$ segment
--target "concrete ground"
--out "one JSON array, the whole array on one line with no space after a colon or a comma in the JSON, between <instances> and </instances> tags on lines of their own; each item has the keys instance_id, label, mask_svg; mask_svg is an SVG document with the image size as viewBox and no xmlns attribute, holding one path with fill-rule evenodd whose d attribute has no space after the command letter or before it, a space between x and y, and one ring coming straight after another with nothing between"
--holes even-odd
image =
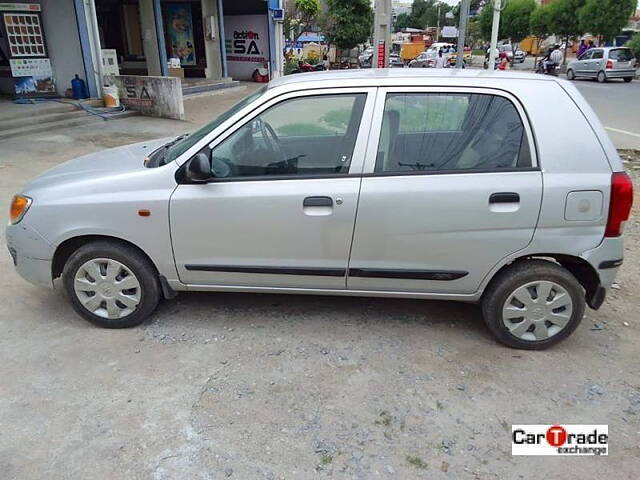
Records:
<instances>
[{"instance_id":1,"label":"concrete ground","mask_svg":"<svg viewBox=\"0 0 640 480\"><path fill-rule=\"evenodd\" d=\"M542 352L514 351L498 345L486 331L476 306L453 303L402 300L235 294L182 294L173 301L163 302L150 323L133 329L115 331L96 328L77 317L62 294L26 284L14 271L8 254L0 255L0 471L1 479L241 479L374 478L483 479L596 478L636 479L640 470L640 379L638 347L640 343L640 221L637 216L627 226L627 252L617 287L599 312L589 311L577 331L558 347ZM95 126L58 131L0 142L0 203L5 204L34 174L83 153L190 130L247 94L250 87L187 100L187 114L192 123L135 117ZM511 424L557 423L609 424L611 455L599 458L511 457L510 447ZM636 155L627 164L637 183L640 161Z\"/></svg>"}]
</instances>

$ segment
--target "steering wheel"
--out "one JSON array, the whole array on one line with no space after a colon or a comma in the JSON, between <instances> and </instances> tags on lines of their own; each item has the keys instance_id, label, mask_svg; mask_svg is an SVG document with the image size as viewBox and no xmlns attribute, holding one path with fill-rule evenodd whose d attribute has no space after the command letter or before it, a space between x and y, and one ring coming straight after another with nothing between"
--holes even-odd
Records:
<instances>
[{"instance_id":1,"label":"steering wheel","mask_svg":"<svg viewBox=\"0 0 640 480\"><path fill-rule=\"evenodd\" d=\"M259 128L264 139L265 143L270 150L286 164L288 160L287 156L282 147L279 139L277 135L271 125L261 119L258 119Z\"/></svg>"}]
</instances>

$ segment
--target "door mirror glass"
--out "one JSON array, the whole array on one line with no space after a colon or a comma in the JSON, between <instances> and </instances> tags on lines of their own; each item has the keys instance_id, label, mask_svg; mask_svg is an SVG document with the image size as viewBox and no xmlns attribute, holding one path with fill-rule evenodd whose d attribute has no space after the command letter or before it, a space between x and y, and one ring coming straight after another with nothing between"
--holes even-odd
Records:
<instances>
[{"instance_id":1,"label":"door mirror glass","mask_svg":"<svg viewBox=\"0 0 640 480\"><path fill-rule=\"evenodd\" d=\"M203 182L212 178L212 172L211 163L207 155L203 153L199 153L189 161L186 167L185 174L188 179L195 182Z\"/></svg>"}]
</instances>

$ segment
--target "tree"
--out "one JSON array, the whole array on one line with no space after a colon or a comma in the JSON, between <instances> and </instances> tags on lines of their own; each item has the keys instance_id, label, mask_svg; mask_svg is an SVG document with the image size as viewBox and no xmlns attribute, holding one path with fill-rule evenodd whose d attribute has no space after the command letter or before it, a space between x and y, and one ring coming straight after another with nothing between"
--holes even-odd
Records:
<instances>
[{"instance_id":1,"label":"tree","mask_svg":"<svg viewBox=\"0 0 640 480\"><path fill-rule=\"evenodd\" d=\"M297 0L288 3L283 28L286 35L290 35L292 40L297 40L300 35L309 28L310 25L316 22L321 10L319 0Z\"/></svg>"},{"instance_id":2,"label":"tree","mask_svg":"<svg viewBox=\"0 0 640 480\"><path fill-rule=\"evenodd\" d=\"M410 18L409 14L407 13L400 13L396 18L394 25L394 31L397 32L402 30L411 26L409 22Z\"/></svg>"},{"instance_id":3,"label":"tree","mask_svg":"<svg viewBox=\"0 0 640 480\"><path fill-rule=\"evenodd\" d=\"M521 41L530 34L530 20L532 12L536 9L536 5L535 0L510 0L502 13L502 19L500 29L500 35L510 38L511 42L513 55L511 60L512 64L515 58L516 44Z\"/></svg>"},{"instance_id":4,"label":"tree","mask_svg":"<svg viewBox=\"0 0 640 480\"><path fill-rule=\"evenodd\" d=\"M451 6L444 2L439 2L435 0L413 0L411 13L408 19L411 27L423 29L427 27L434 27L440 24L441 26L446 24L446 14L454 9Z\"/></svg>"},{"instance_id":5,"label":"tree","mask_svg":"<svg viewBox=\"0 0 640 480\"><path fill-rule=\"evenodd\" d=\"M374 16L369 0L326 0L327 6L327 13L324 20L323 31L328 42L335 45L340 49L351 49L368 40L372 32Z\"/></svg>"},{"instance_id":6,"label":"tree","mask_svg":"<svg viewBox=\"0 0 640 480\"><path fill-rule=\"evenodd\" d=\"M494 9L491 2L488 2L481 10L477 20L479 24L481 35L484 40L490 40L491 36L493 20L493 13Z\"/></svg>"},{"instance_id":7,"label":"tree","mask_svg":"<svg viewBox=\"0 0 640 480\"><path fill-rule=\"evenodd\" d=\"M631 49L634 53L637 59L640 61L640 33L636 33L625 45L627 47L631 48Z\"/></svg>"},{"instance_id":8,"label":"tree","mask_svg":"<svg viewBox=\"0 0 640 480\"><path fill-rule=\"evenodd\" d=\"M564 51L563 64L566 60L567 46L569 38L575 36L580 35L584 32L579 20L579 14L581 9L584 5L586 0L556 0L549 5L550 17L550 28L553 33L563 38L565 45Z\"/></svg>"},{"instance_id":9,"label":"tree","mask_svg":"<svg viewBox=\"0 0 640 480\"><path fill-rule=\"evenodd\" d=\"M552 33L550 25L551 25L551 13L550 5L548 4L536 8L532 13L530 19L530 31L536 38L534 66L537 64L538 51L539 51L542 41Z\"/></svg>"},{"instance_id":10,"label":"tree","mask_svg":"<svg viewBox=\"0 0 640 480\"><path fill-rule=\"evenodd\" d=\"M637 0L586 0L585 4L580 12L579 20L583 30L596 35L601 35L606 40L612 40L621 30L627 23L635 9L637 4Z\"/></svg>"}]
</instances>

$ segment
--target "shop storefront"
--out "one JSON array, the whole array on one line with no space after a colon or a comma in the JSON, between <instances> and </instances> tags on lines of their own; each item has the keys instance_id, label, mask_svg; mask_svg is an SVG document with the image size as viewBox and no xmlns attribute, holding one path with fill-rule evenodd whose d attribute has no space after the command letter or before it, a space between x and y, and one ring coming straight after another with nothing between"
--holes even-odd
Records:
<instances>
[{"instance_id":1,"label":"shop storefront","mask_svg":"<svg viewBox=\"0 0 640 480\"><path fill-rule=\"evenodd\" d=\"M20 3L0 3L0 93L19 95L64 95L75 75L84 80L92 97L100 94L104 73L141 76L176 76L186 79L209 79L213 81L230 77L241 80L253 80L258 70L269 78L279 77L282 67L281 0L25 0ZM168 63L171 58L179 60L179 67L170 69Z\"/></svg>"},{"instance_id":2,"label":"shop storefront","mask_svg":"<svg viewBox=\"0 0 640 480\"><path fill-rule=\"evenodd\" d=\"M46 0L36 1L24 0L20 2L0 2L0 93L8 95L25 96L49 96L64 95L76 74L81 78L86 78L87 71L82 53L78 24L73 0Z\"/></svg>"}]
</instances>

